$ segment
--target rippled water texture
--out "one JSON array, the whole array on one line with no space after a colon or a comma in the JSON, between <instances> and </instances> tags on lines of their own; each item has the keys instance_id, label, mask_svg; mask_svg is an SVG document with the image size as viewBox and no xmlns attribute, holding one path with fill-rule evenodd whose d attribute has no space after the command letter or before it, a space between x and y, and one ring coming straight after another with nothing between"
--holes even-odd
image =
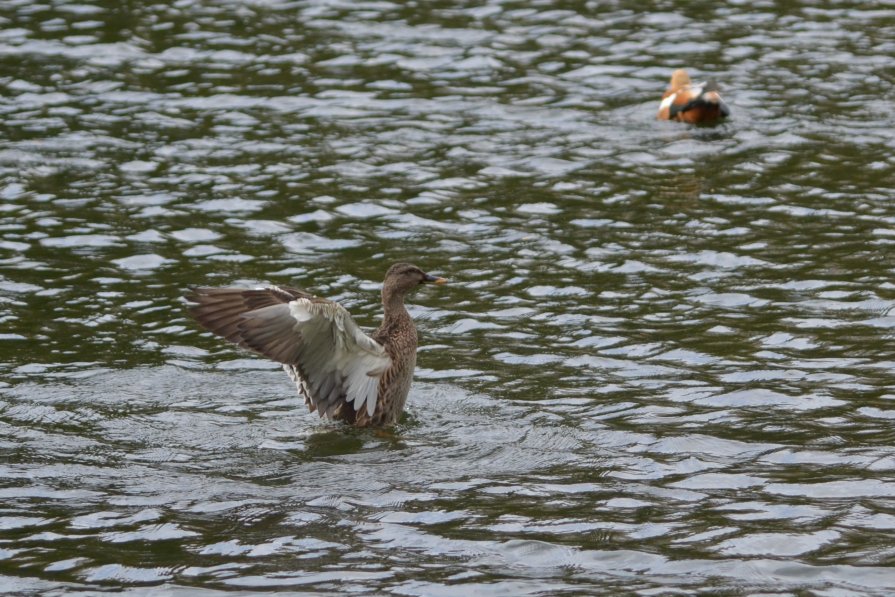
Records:
<instances>
[{"instance_id":1,"label":"rippled water texture","mask_svg":"<svg viewBox=\"0 0 895 597\"><path fill-rule=\"evenodd\" d=\"M887 595L895 591L895 309L895 119L892 108L895 7L873 2L440 2L256 1L96 2L6 0L0 11L0 589L20 594L126 589L132 594L207 595L275 590L324 594L470 595L661 594ZM365 327L378 324L378 285L389 262L408 259L452 281L412 297L422 343L406 419L392 432L354 431L309 416L283 372L202 332L185 315L181 294L192 284L288 283L343 302ZM656 122L653 117L670 73L679 65L718 81L734 117L714 129Z\"/></svg>"}]
</instances>

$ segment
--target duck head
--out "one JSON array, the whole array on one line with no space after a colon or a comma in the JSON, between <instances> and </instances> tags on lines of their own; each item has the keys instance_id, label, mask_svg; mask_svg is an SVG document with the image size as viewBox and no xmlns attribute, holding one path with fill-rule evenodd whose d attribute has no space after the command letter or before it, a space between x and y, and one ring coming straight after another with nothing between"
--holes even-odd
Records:
<instances>
[{"instance_id":1,"label":"duck head","mask_svg":"<svg viewBox=\"0 0 895 597\"><path fill-rule=\"evenodd\" d=\"M414 265L406 263L396 263L390 267L385 276L382 292L383 298L394 295L403 295L420 285L428 283L440 284L444 284L448 281L446 279L428 274L418 267Z\"/></svg>"}]
</instances>

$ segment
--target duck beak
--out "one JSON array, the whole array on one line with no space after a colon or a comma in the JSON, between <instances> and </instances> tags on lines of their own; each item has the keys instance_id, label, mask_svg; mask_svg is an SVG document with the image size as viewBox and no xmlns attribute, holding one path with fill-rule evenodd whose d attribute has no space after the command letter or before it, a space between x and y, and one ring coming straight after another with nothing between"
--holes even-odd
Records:
<instances>
[{"instance_id":1,"label":"duck beak","mask_svg":"<svg viewBox=\"0 0 895 597\"><path fill-rule=\"evenodd\" d=\"M438 285L447 284L447 279L430 275L431 274L426 274L425 278L424 278L423 282L428 283L433 283Z\"/></svg>"}]
</instances>

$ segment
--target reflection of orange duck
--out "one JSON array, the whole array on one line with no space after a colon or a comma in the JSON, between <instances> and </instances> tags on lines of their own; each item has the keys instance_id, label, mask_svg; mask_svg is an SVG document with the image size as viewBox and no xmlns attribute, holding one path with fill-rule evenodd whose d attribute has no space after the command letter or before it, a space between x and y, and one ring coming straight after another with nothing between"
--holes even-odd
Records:
<instances>
[{"instance_id":1,"label":"reflection of orange duck","mask_svg":"<svg viewBox=\"0 0 895 597\"><path fill-rule=\"evenodd\" d=\"M673 120L690 123L710 123L718 121L729 116L730 110L720 97L718 85L712 80L704 83L693 84L685 70L679 69L673 73L669 87L664 94L657 116L659 120Z\"/></svg>"}]
</instances>

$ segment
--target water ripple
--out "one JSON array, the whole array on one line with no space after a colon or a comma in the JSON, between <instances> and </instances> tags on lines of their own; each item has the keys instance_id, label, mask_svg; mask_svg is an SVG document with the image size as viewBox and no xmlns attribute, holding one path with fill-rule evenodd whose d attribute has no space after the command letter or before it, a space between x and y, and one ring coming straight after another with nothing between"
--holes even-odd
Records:
<instances>
[{"instance_id":1,"label":"water ripple","mask_svg":"<svg viewBox=\"0 0 895 597\"><path fill-rule=\"evenodd\" d=\"M275 2L8 4L0 18L0 108L5 126L0 145L0 466L2 585L10 592L126 590L136 594L286 590L420 595L803 591L880 595L890 592L889 503L893 495L892 292L892 79L886 73L895 13L879 6L693 6L676 2L652 11L620 5ZM411 297L422 345L406 420L387 434L350 430L309 417L281 370L202 335L182 310L183 289L198 284L290 284L341 301L364 326L376 326L383 263L410 259L452 282ZM692 128L654 121L656 103L674 67L717 79L734 114L721 127Z\"/></svg>"}]
</instances>

